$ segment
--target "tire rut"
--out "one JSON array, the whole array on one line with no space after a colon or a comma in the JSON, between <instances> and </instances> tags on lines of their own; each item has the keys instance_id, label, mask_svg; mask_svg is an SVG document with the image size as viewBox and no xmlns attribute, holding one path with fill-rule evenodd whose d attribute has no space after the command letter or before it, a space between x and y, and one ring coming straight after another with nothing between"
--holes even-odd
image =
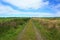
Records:
<instances>
[{"instance_id":1,"label":"tire rut","mask_svg":"<svg viewBox=\"0 0 60 40\"><path fill-rule=\"evenodd\" d=\"M19 35L18 34L17 40L24 40L22 39L24 36L28 36L24 34L27 34L25 32L27 31L28 27L32 27L33 30L31 32L31 28L29 33L34 32L35 37L34 35L33 37L35 38L33 40L43 40L40 33L39 33L38 29L37 29L31 19L26 25L25 27ZM33 39L28 38L30 39L26 39L28 40L32 40ZM26 26L29 24L30 24L30 26ZM29 37L29 34L28 35ZM31 36L31 35L30 34L30 36Z\"/></svg>"},{"instance_id":2,"label":"tire rut","mask_svg":"<svg viewBox=\"0 0 60 40\"><path fill-rule=\"evenodd\" d=\"M22 30L21 34L20 32L17 38L17 40L20 40L21 39L23 34L25 31L27 27L25 26L26 27Z\"/></svg>"},{"instance_id":3,"label":"tire rut","mask_svg":"<svg viewBox=\"0 0 60 40\"><path fill-rule=\"evenodd\" d=\"M34 27L34 28L36 35L37 40L43 40L41 36L36 27Z\"/></svg>"}]
</instances>

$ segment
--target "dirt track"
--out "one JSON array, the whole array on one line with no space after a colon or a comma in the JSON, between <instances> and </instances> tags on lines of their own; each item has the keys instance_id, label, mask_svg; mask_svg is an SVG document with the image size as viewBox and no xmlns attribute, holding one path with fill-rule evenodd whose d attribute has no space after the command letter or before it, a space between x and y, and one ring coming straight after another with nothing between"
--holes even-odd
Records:
<instances>
[{"instance_id":1,"label":"dirt track","mask_svg":"<svg viewBox=\"0 0 60 40\"><path fill-rule=\"evenodd\" d=\"M26 25L24 29L25 30L22 30L21 34L20 32L17 38L17 40L43 40L41 37L41 35L37 29L34 25L32 21L31 19Z\"/></svg>"}]
</instances>

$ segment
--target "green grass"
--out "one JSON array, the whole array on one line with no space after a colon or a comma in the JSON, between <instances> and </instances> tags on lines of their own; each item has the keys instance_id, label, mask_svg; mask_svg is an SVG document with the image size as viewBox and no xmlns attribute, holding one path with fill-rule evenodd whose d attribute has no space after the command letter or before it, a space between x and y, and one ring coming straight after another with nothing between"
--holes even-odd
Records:
<instances>
[{"instance_id":1,"label":"green grass","mask_svg":"<svg viewBox=\"0 0 60 40\"><path fill-rule=\"evenodd\" d=\"M19 25L19 27L16 29L13 28L8 31L7 33L3 33L3 35L0 34L0 36L3 36L1 37L0 38L0 40L16 40L16 38L18 34L19 33L23 30L25 25L21 25L23 26Z\"/></svg>"},{"instance_id":2,"label":"green grass","mask_svg":"<svg viewBox=\"0 0 60 40\"><path fill-rule=\"evenodd\" d=\"M45 40L60 40L60 30L59 30L55 28L48 29L41 25L38 21L34 21L33 23L34 23L36 27L40 32L42 36L44 39Z\"/></svg>"},{"instance_id":3,"label":"green grass","mask_svg":"<svg viewBox=\"0 0 60 40\"><path fill-rule=\"evenodd\" d=\"M41 34L43 39L46 40L60 40L60 30L56 29L57 28L52 28L50 29L46 28L39 23L38 18L36 22L35 18L33 21L33 18L30 22L29 20L28 22L29 18L28 19L26 18L0 18L0 22L4 23L5 21L5 23L10 22L16 22L17 23L17 27L16 25L17 28L14 28L12 25L10 29L9 26L10 25L6 26L7 25L3 26L3 28L0 27L0 40L17 40L17 35L25 28L23 27L27 27L25 31L23 36L21 37L23 37L22 40L36 40L35 29L34 31L33 26L32 22L33 22L35 26L40 32L40 34ZM24 24L28 21L27 25L26 24ZM46 18L47 21L49 18ZM8 27L9 29L7 29ZM53 18L52 17L52 19L53 19ZM55 19L55 18L54 17L54 19ZM59 18L59 20L60 20L60 19Z\"/></svg>"},{"instance_id":4,"label":"green grass","mask_svg":"<svg viewBox=\"0 0 60 40\"><path fill-rule=\"evenodd\" d=\"M0 18L0 40L17 40L17 35L24 29L25 25L29 19L30 18ZM15 24L13 24L16 23L16 27ZM11 22L15 22L13 23Z\"/></svg>"},{"instance_id":5,"label":"green grass","mask_svg":"<svg viewBox=\"0 0 60 40\"><path fill-rule=\"evenodd\" d=\"M26 28L22 36L20 37L23 37L19 40L36 40L35 29L34 31L32 21L29 21L25 27L26 27Z\"/></svg>"}]
</instances>

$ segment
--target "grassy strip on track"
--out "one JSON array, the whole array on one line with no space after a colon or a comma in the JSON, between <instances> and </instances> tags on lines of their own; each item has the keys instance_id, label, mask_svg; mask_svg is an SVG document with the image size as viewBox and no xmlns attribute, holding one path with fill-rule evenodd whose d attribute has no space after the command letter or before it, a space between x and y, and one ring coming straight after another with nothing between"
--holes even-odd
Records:
<instances>
[{"instance_id":1,"label":"grassy strip on track","mask_svg":"<svg viewBox=\"0 0 60 40\"><path fill-rule=\"evenodd\" d=\"M25 27L26 27L25 31L24 32L20 37L21 37L20 40L36 40L35 30L33 28L32 22L30 20Z\"/></svg>"}]
</instances>

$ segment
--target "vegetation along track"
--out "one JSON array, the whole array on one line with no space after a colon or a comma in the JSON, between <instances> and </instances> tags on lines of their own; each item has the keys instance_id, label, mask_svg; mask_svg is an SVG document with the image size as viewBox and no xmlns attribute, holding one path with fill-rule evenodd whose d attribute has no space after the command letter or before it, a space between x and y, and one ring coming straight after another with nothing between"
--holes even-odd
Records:
<instances>
[{"instance_id":1,"label":"vegetation along track","mask_svg":"<svg viewBox=\"0 0 60 40\"><path fill-rule=\"evenodd\" d=\"M41 36L36 28L33 23L32 20L29 20L29 21L26 25L23 31L18 35L17 40L43 40L41 37Z\"/></svg>"}]
</instances>

